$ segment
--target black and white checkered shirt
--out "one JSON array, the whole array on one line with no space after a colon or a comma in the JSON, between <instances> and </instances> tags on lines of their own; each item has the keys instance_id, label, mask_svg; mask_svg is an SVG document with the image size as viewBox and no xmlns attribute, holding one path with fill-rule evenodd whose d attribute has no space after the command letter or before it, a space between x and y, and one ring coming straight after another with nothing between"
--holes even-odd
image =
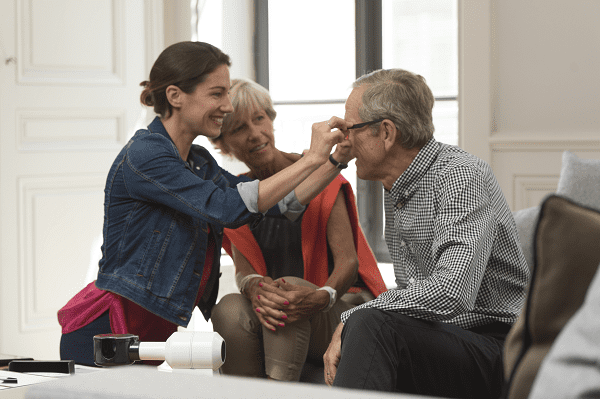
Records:
<instances>
[{"instance_id":1,"label":"black and white checkered shirt","mask_svg":"<svg viewBox=\"0 0 600 399\"><path fill-rule=\"evenodd\" d=\"M451 323L467 329L499 321L513 325L524 302L529 274L528 266L519 245L517 231L513 217L490 166L483 161L457 147L444 144L432 139L420 151L409 167L396 181L390 191L385 191L385 206L386 218L385 237L393 262L397 287L382 294L376 299L341 314L344 323L354 310L369 307L399 312L412 317Z\"/></svg>"}]
</instances>

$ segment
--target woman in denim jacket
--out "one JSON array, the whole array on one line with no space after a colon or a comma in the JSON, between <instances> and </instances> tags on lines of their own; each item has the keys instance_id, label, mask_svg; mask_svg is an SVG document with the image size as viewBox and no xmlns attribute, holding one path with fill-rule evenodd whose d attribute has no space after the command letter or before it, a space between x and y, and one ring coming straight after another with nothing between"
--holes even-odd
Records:
<instances>
[{"instance_id":1,"label":"woman in denim jacket","mask_svg":"<svg viewBox=\"0 0 600 399\"><path fill-rule=\"evenodd\" d=\"M332 147L339 142L334 155L337 162L346 162L351 159L349 147L343 133L348 126L344 120L336 117L313 125L310 150L301 160L269 178L261 181L232 175L220 167L205 148L191 143L198 136L219 137L224 115L234 111L228 93L230 88L229 57L214 46L200 42L182 42L170 46L161 53L151 71L149 81L142 82L141 103L153 107L157 116L147 129L139 130L118 154L109 171L105 188L103 239L102 252L97 279L82 290L57 313L62 328L61 359L72 359L81 364L93 365L93 335L105 333L131 333L139 336L141 341L164 341L180 326L188 326L194 306L198 306L208 321L217 296L223 229L258 223L266 213L283 214L292 219L302 214L304 206L340 173L328 159Z\"/></svg>"}]
</instances>

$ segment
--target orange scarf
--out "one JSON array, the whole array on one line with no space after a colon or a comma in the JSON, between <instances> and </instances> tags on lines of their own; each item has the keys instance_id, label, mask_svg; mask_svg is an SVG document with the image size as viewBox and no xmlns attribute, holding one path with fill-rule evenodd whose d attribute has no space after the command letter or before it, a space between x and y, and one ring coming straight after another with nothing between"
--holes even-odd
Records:
<instances>
[{"instance_id":1,"label":"orange scarf","mask_svg":"<svg viewBox=\"0 0 600 399\"><path fill-rule=\"evenodd\" d=\"M339 174L321 193L310 202L304 214L301 227L302 231L302 250L304 266L304 279L320 287L324 285L329 277L328 270L327 241L326 237L327 223L339 191L343 189L359 262L358 273L375 298L387 289L381 275L375 258L360 226L354 195L350 183ZM248 226L245 225L237 229L224 229L223 247L231 257L231 243L246 257L258 274L265 275L267 271L265 262L260 248ZM361 289L352 286L348 292L356 292Z\"/></svg>"}]
</instances>

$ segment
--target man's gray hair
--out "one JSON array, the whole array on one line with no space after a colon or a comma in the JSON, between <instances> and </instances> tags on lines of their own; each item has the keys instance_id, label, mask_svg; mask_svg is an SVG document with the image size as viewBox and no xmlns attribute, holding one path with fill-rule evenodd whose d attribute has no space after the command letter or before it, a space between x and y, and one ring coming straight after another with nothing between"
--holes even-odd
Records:
<instances>
[{"instance_id":1,"label":"man's gray hair","mask_svg":"<svg viewBox=\"0 0 600 399\"><path fill-rule=\"evenodd\" d=\"M434 96L422 76L400 69L381 69L362 76L353 83L353 89L365 85L367 86L362 98L362 104L359 108L359 115L364 122L382 118L392 120L400 134L400 145L404 148L409 149L423 146L433 137L434 129L432 118L432 111L434 103ZM379 124L375 124L370 128L375 132Z\"/></svg>"}]
</instances>

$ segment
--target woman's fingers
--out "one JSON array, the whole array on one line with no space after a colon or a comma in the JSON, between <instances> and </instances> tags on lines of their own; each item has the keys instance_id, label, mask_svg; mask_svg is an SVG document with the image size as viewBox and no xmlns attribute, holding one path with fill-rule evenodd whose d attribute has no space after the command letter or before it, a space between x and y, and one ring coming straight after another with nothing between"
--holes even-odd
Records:
<instances>
[{"instance_id":1,"label":"woman's fingers","mask_svg":"<svg viewBox=\"0 0 600 399\"><path fill-rule=\"evenodd\" d=\"M335 122L324 121L326 122L320 122L312 124L312 132L310 148L309 152L306 156L311 156L318 157L321 163L325 162L329 156L334 145L344 140L345 135L341 130L335 129L330 124Z\"/></svg>"},{"instance_id":2,"label":"woman's fingers","mask_svg":"<svg viewBox=\"0 0 600 399\"><path fill-rule=\"evenodd\" d=\"M330 129L338 129L344 131L346 131L348 128L354 126L352 125L354 124L349 122L344 119L334 116L327 121L327 123Z\"/></svg>"},{"instance_id":3,"label":"woman's fingers","mask_svg":"<svg viewBox=\"0 0 600 399\"><path fill-rule=\"evenodd\" d=\"M257 311L257 316L262 325L271 330L275 331L277 327L285 327L285 322L280 317L288 317L281 311L276 309L272 309L267 307L260 306L255 308L256 313Z\"/></svg>"}]
</instances>

